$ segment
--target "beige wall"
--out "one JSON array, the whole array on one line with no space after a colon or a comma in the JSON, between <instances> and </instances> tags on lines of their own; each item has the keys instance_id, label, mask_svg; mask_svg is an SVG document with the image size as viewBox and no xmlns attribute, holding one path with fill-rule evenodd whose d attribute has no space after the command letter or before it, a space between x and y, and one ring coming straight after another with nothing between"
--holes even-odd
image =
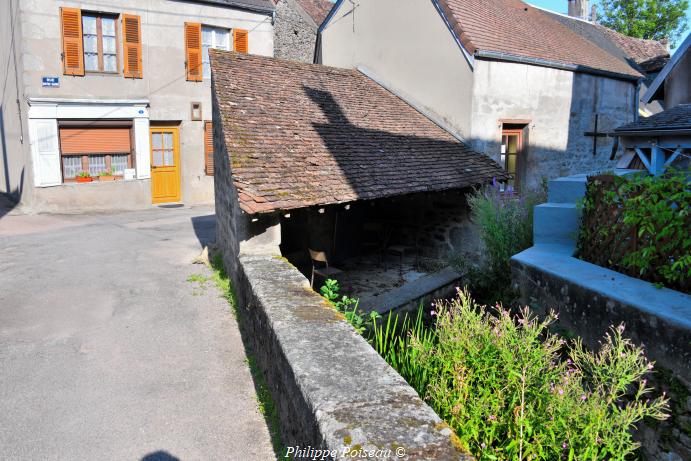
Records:
<instances>
[{"instance_id":1,"label":"beige wall","mask_svg":"<svg viewBox=\"0 0 691 461\"><path fill-rule=\"evenodd\" d=\"M359 0L353 14L351 2L345 1L322 32L321 45L322 64L353 69L363 65L388 87L396 91L409 101L429 112L463 136L468 136L470 129L472 70L458 45L430 0Z\"/></svg>"},{"instance_id":2,"label":"beige wall","mask_svg":"<svg viewBox=\"0 0 691 461\"><path fill-rule=\"evenodd\" d=\"M665 99L664 104L666 109L670 109L680 104L691 104L691 50L690 48L667 77L665 81Z\"/></svg>"},{"instance_id":3,"label":"beige wall","mask_svg":"<svg viewBox=\"0 0 691 461\"><path fill-rule=\"evenodd\" d=\"M21 71L22 64L21 41L21 25L19 7L21 0L2 0L0 4L0 64L0 82L2 90L2 98L0 102L0 193L8 194L17 201L25 190L26 185L29 181L29 164L28 160L29 150L25 148L27 127L25 119L21 116L26 114L26 105L22 96L24 92Z\"/></svg>"},{"instance_id":4,"label":"beige wall","mask_svg":"<svg viewBox=\"0 0 691 461\"><path fill-rule=\"evenodd\" d=\"M599 114L599 131L609 131L634 119L635 83L557 69L515 63L481 60L475 61L475 75L473 95L473 118L471 139L475 149L499 161L502 120L529 120L528 147L526 154L526 186L533 188L539 187L542 180L604 168L614 168L617 162L609 160L613 139L603 139L598 142L597 154L593 157L592 148L593 138L584 135L584 131L592 131L595 113Z\"/></svg>"},{"instance_id":5,"label":"beige wall","mask_svg":"<svg viewBox=\"0 0 691 461\"><path fill-rule=\"evenodd\" d=\"M180 126L182 201L188 204L213 203L213 177L205 175L203 147L203 121L191 121L190 102L202 102L203 120L211 120L210 81L190 82L186 80L183 27L185 22L200 22L206 25L249 30L249 53L273 56L273 28L270 15L193 2L166 0L87 0L83 1L57 0L21 0L21 25L23 33L21 46L24 56L23 80L27 97L73 98L86 99L148 99L150 103L150 123L171 122ZM62 75L60 28L60 6L80 8L84 10L134 14L141 16L143 79L127 79L120 75L105 75L87 74L83 77ZM53 195L52 203L64 196L71 196L72 192L56 191L64 185L47 188L37 193L35 204L46 203L46 197ZM40 81L43 76L60 76L60 88L43 88ZM93 187L90 193L99 194L106 190ZM150 205L150 196L141 205ZM102 202L108 206L104 196Z\"/></svg>"}]
</instances>

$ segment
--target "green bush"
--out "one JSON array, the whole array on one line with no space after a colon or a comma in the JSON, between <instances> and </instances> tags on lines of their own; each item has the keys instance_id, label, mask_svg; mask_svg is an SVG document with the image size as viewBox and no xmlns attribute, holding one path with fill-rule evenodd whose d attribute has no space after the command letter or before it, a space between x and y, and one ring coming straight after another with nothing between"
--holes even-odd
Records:
<instances>
[{"instance_id":1,"label":"green bush","mask_svg":"<svg viewBox=\"0 0 691 461\"><path fill-rule=\"evenodd\" d=\"M568 343L548 330L557 318L552 314L540 322L525 308L515 316L498 304L491 311L473 301L467 291L459 292L455 299L432 306L433 325L425 325L422 305L414 318L389 314L384 320L377 315L370 317L369 329L365 324L365 315L357 310L357 301L338 294L338 283L328 280L320 291L341 312L355 313L345 317L454 430L461 444L479 460L626 460L639 447L630 434L636 423L647 417L663 420L668 417L668 399L664 397L652 399L644 377L653 367L641 350L623 336L623 325L611 330L602 341L600 350L594 353L586 349L579 340Z\"/></svg>"},{"instance_id":2,"label":"green bush","mask_svg":"<svg viewBox=\"0 0 691 461\"><path fill-rule=\"evenodd\" d=\"M410 352L423 367L428 381L425 389L417 389L446 422L453 428L463 445L480 460L626 459L638 446L632 439L631 428L645 417L666 419L667 398L649 399L644 375L652 368L640 349L623 337L623 325L606 334L599 352L593 353L585 349L579 340L569 344L547 330L557 317L551 315L542 322L530 315L527 307L514 317L498 304L492 313L475 303L465 291L452 301L439 304L434 338L410 336Z\"/></svg>"},{"instance_id":3,"label":"green bush","mask_svg":"<svg viewBox=\"0 0 691 461\"><path fill-rule=\"evenodd\" d=\"M477 227L484 246L485 259L479 268L469 267L469 277L474 293L484 300L498 300L507 301L511 300L510 285L510 268L509 261L512 256L533 245L533 207L544 200L544 193L526 192L519 195L503 192L494 184L477 190L468 200L471 210L472 219Z\"/></svg>"},{"instance_id":4,"label":"green bush","mask_svg":"<svg viewBox=\"0 0 691 461\"><path fill-rule=\"evenodd\" d=\"M380 317L377 312L371 312L368 316L359 309L359 300L343 295L339 295L340 287L337 280L331 279L327 279L324 284L320 289L320 292L324 298L332 304L337 311L343 314L346 319L355 329L359 334L363 335L367 327L367 318L374 320Z\"/></svg>"},{"instance_id":5,"label":"green bush","mask_svg":"<svg viewBox=\"0 0 691 461\"><path fill-rule=\"evenodd\" d=\"M655 283L691 293L691 200L691 189L687 172L671 171L663 176L640 175L619 177L609 175L590 178L583 204L583 220L578 240L579 256L585 260Z\"/></svg>"}]
</instances>

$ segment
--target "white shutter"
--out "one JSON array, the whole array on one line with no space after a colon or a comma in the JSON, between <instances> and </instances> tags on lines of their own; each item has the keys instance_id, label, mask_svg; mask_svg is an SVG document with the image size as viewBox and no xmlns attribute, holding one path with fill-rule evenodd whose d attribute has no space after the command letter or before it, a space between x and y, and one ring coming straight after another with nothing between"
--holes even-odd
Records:
<instances>
[{"instance_id":1,"label":"white shutter","mask_svg":"<svg viewBox=\"0 0 691 461\"><path fill-rule=\"evenodd\" d=\"M30 119L30 127L31 143L34 172L34 183L36 187L52 186L61 184L60 152L59 149L57 119Z\"/></svg>"},{"instance_id":2,"label":"white shutter","mask_svg":"<svg viewBox=\"0 0 691 461\"><path fill-rule=\"evenodd\" d=\"M150 159L150 143L149 122L149 118L134 118L134 128L136 164L136 168L137 178L140 179L150 178L151 174Z\"/></svg>"}]
</instances>

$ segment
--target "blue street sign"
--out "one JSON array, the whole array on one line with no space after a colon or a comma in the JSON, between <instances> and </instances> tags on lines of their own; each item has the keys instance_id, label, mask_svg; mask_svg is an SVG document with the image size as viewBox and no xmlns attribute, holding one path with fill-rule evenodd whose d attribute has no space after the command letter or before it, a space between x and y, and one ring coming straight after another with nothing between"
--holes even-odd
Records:
<instances>
[{"instance_id":1,"label":"blue street sign","mask_svg":"<svg viewBox=\"0 0 691 461\"><path fill-rule=\"evenodd\" d=\"M58 87L60 86L59 77L44 77L46 76L42 77L42 86L45 87Z\"/></svg>"}]
</instances>

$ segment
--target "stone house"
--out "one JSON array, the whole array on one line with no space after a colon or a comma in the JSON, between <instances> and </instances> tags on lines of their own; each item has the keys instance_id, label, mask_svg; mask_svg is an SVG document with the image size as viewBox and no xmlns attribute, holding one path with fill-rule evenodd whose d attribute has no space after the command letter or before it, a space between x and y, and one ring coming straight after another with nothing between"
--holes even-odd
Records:
<instances>
[{"instance_id":1,"label":"stone house","mask_svg":"<svg viewBox=\"0 0 691 461\"><path fill-rule=\"evenodd\" d=\"M0 192L7 193L31 211L64 211L94 209L129 209L149 206L153 203L178 202L192 204L213 202L209 49L216 48L272 56L274 47L273 15L275 8L271 0L145 0L9 0L0 2L0 59L9 65L0 69L0 80L5 82L0 109L0 179Z\"/></svg>"},{"instance_id":2,"label":"stone house","mask_svg":"<svg viewBox=\"0 0 691 461\"><path fill-rule=\"evenodd\" d=\"M508 177L496 162L476 152L404 101L357 70L342 69L214 50L211 54L213 96L215 191L218 241L223 242L226 268L233 274L239 253L282 254L300 268L308 248L327 253L330 260L356 255L366 222L388 222L396 233L392 238L407 238L416 222L435 229L424 229L424 235L440 237L422 244L431 251L447 252L460 251L466 246L472 232L463 210L463 195L473 186Z\"/></svg>"},{"instance_id":3,"label":"stone house","mask_svg":"<svg viewBox=\"0 0 691 461\"><path fill-rule=\"evenodd\" d=\"M651 84L644 97L644 102L649 103L657 102L662 104L665 110L673 108L680 104L691 104L691 34L689 34L676 51L674 55Z\"/></svg>"},{"instance_id":4,"label":"stone house","mask_svg":"<svg viewBox=\"0 0 691 461\"><path fill-rule=\"evenodd\" d=\"M321 29L317 61L327 65L361 69L463 139L476 150L496 160L515 176L515 187L539 188L544 179L615 166L610 156L614 140L605 134L637 117L639 101L638 83L644 76L631 60L568 26L551 14L518 0L361 0L356 3L339 1Z\"/></svg>"},{"instance_id":5,"label":"stone house","mask_svg":"<svg viewBox=\"0 0 691 461\"><path fill-rule=\"evenodd\" d=\"M274 43L275 49L274 56L279 58L304 62L314 62L316 41L318 29L328 15L334 4L327 0L273 0L276 5L274 30L275 34Z\"/></svg>"},{"instance_id":6,"label":"stone house","mask_svg":"<svg viewBox=\"0 0 691 461\"><path fill-rule=\"evenodd\" d=\"M580 17L578 8L572 14L566 15L557 13L547 10L542 11L580 35L591 41L609 53L626 61L639 71L645 77L639 81L639 115L646 116L659 112L663 109L660 103L656 101L645 102L643 98L650 85L670 59L667 41L647 40L627 36L599 24L591 17ZM569 2L569 6L579 3L587 6L587 0L577 0Z\"/></svg>"}]
</instances>

